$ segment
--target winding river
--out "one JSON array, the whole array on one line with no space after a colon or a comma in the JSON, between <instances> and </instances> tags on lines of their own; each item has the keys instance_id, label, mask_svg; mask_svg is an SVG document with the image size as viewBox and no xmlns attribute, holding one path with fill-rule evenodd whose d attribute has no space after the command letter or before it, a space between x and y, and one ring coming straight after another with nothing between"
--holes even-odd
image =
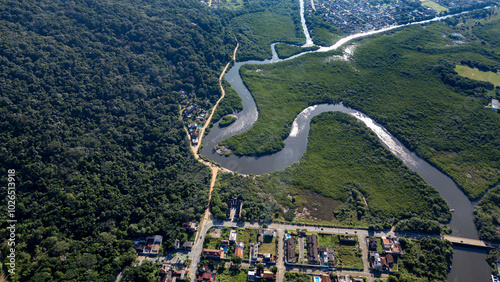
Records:
<instances>
[{"instance_id":1,"label":"winding river","mask_svg":"<svg viewBox=\"0 0 500 282\"><path fill-rule=\"evenodd\" d=\"M383 127L361 112L344 106L340 104L324 104L312 106L305 109L297 116L293 123L290 135L284 141L286 146L280 152L270 155L259 157L240 157L233 155L226 157L215 153L213 149L220 141L247 130L257 121L258 113L255 103L251 94L244 84L239 73L241 66L247 64L266 64L284 61L278 57L273 44L271 46L273 55L271 59L259 61L238 62L225 74L225 78L237 92L242 99L244 109L235 115L239 118L231 126L221 129L215 124L208 135L204 137L201 154L225 168L245 174L263 174L282 169L298 161L306 151L310 122L313 117L328 111L340 111L351 115L361 121L375 133L383 144L412 170L418 173L428 184L433 186L455 211L449 224L453 231L452 235L461 237L478 238L472 215L474 206L452 180L447 176L409 150ZM463 281L489 281L489 275L490 269L485 260L486 252L463 248L454 248L454 260L452 269L448 276L448 281L458 282ZM363 37L401 27L406 25L399 25L372 31L350 35L338 41L335 45L328 47L322 47L314 52L324 52L336 49L353 39ZM304 10L303 0L301 0L300 12L302 24L306 38L306 46L313 46L314 44L309 35L303 14ZM433 19L410 24L422 24L447 18L451 15ZM305 52L286 59L290 60L311 52Z\"/></svg>"}]
</instances>

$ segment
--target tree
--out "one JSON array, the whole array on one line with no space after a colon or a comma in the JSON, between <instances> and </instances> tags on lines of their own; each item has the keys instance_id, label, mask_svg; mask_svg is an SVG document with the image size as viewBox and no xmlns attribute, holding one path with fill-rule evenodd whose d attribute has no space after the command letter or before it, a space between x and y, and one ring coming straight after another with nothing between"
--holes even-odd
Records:
<instances>
[{"instance_id":1,"label":"tree","mask_svg":"<svg viewBox=\"0 0 500 282\"><path fill-rule=\"evenodd\" d=\"M278 270L277 266L272 266L270 269L270 271L274 273L275 274L276 274Z\"/></svg>"},{"instance_id":2,"label":"tree","mask_svg":"<svg viewBox=\"0 0 500 282\"><path fill-rule=\"evenodd\" d=\"M263 264L260 263L256 265L257 270L262 271L260 272L264 271L264 267L265 268Z\"/></svg>"}]
</instances>

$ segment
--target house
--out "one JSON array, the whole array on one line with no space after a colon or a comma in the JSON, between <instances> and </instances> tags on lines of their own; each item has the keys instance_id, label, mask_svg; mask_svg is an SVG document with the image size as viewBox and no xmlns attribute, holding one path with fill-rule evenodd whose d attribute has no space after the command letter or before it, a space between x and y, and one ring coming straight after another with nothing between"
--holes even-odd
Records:
<instances>
[{"instance_id":1,"label":"house","mask_svg":"<svg viewBox=\"0 0 500 282\"><path fill-rule=\"evenodd\" d=\"M391 247L391 243L389 239L384 238L383 240L382 238L382 243L383 249L389 251Z\"/></svg>"},{"instance_id":2,"label":"house","mask_svg":"<svg viewBox=\"0 0 500 282\"><path fill-rule=\"evenodd\" d=\"M323 274L321 276L321 282L331 282L331 279L329 275Z\"/></svg>"},{"instance_id":3,"label":"house","mask_svg":"<svg viewBox=\"0 0 500 282\"><path fill-rule=\"evenodd\" d=\"M145 240L145 245L140 244L138 249L137 247L136 249L138 251L142 249L142 254L147 255L157 255L159 252L163 237L160 235L156 235L152 237L147 237Z\"/></svg>"},{"instance_id":4,"label":"house","mask_svg":"<svg viewBox=\"0 0 500 282\"><path fill-rule=\"evenodd\" d=\"M203 272L205 273L200 273L198 277L197 276L196 281L202 281L215 282L217 274L214 271L213 273L209 272Z\"/></svg>"},{"instance_id":5,"label":"house","mask_svg":"<svg viewBox=\"0 0 500 282\"><path fill-rule=\"evenodd\" d=\"M274 279L274 273L270 271L264 271L261 277L264 279Z\"/></svg>"},{"instance_id":6,"label":"house","mask_svg":"<svg viewBox=\"0 0 500 282\"><path fill-rule=\"evenodd\" d=\"M370 236L369 239L369 250L374 251L376 251L378 246L377 243L376 238L372 236Z\"/></svg>"},{"instance_id":7,"label":"house","mask_svg":"<svg viewBox=\"0 0 500 282\"><path fill-rule=\"evenodd\" d=\"M290 237L285 242L285 261L289 263L295 263L296 261L296 243L295 239Z\"/></svg>"},{"instance_id":8,"label":"house","mask_svg":"<svg viewBox=\"0 0 500 282\"><path fill-rule=\"evenodd\" d=\"M244 243L242 242L237 242L235 248L235 256L238 257L243 258Z\"/></svg>"},{"instance_id":9,"label":"house","mask_svg":"<svg viewBox=\"0 0 500 282\"><path fill-rule=\"evenodd\" d=\"M394 263L394 259L392 255L391 254L387 254L385 258L386 258L386 260L390 267L392 267Z\"/></svg>"},{"instance_id":10,"label":"house","mask_svg":"<svg viewBox=\"0 0 500 282\"><path fill-rule=\"evenodd\" d=\"M223 259L224 257L224 252L221 250L207 249L203 249L202 253L205 258L218 259Z\"/></svg>"},{"instance_id":11,"label":"house","mask_svg":"<svg viewBox=\"0 0 500 282\"><path fill-rule=\"evenodd\" d=\"M274 256L272 254L268 253L263 253L265 254L262 254L263 261L266 262L273 262L274 260Z\"/></svg>"},{"instance_id":12,"label":"house","mask_svg":"<svg viewBox=\"0 0 500 282\"><path fill-rule=\"evenodd\" d=\"M181 247L181 241L178 239L177 238L174 242L174 248L176 249L180 249Z\"/></svg>"},{"instance_id":13,"label":"house","mask_svg":"<svg viewBox=\"0 0 500 282\"><path fill-rule=\"evenodd\" d=\"M335 253L333 249L327 249L328 258L328 262L330 263L334 263L335 261Z\"/></svg>"},{"instance_id":14,"label":"house","mask_svg":"<svg viewBox=\"0 0 500 282\"><path fill-rule=\"evenodd\" d=\"M229 242L231 243L235 243L237 240L237 230L231 230L230 233L229 238Z\"/></svg>"},{"instance_id":15,"label":"house","mask_svg":"<svg viewBox=\"0 0 500 282\"><path fill-rule=\"evenodd\" d=\"M373 258L373 268L376 270L381 270L382 266L381 260L380 258L380 254L378 252L374 252L373 255L372 260Z\"/></svg>"},{"instance_id":16,"label":"house","mask_svg":"<svg viewBox=\"0 0 500 282\"><path fill-rule=\"evenodd\" d=\"M191 250L192 246L193 248L194 243L189 241L187 241L183 243L183 249L186 250Z\"/></svg>"},{"instance_id":17,"label":"house","mask_svg":"<svg viewBox=\"0 0 500 282\"><path fill-rule=\"evenodd\" d=\"M189 230L193 231L197 231L198 226L197 223L191 222L183 222L181 226L186 229Z\"/></svg>"},{"instance_id":18,"label":"house","mask_svg":"<svg viewBox=\"0 0 500 282\"><path fill-rule=\"evenodd\" d=\"M258 246L260 246L256 243L252 243L251 245L250 243L250 259L253 260L257 260L258 256Z\"/></svg>"},{"instance_id":19,"label":"house","mask_svg":"<svg viewBox=\"0 0 500 282\"><path fill-rule=\"evenodd\" d=\"M316 264L316 265L320 264L318 249L318 239L316 234L311 234L313 235L307 235L307 240L306 238L307 244L307 250L308 260L310 264Z\"/></svg>"},{"instance_id":20,"label":"house","mask_svg":"<svg viewBox=\"0 0 500 282\"><path fill-rule=\"evenodd\" d=\"M500 104L498 100L496 99L492 99L492 109L496 111L500 110Z\"/></svg>"},{"instance_id":21,"label":"house","mask_svg":"<svg viewBox=\"0 0 500 282\"><path fill-rule=\"evenodd\" d=\"M247 281L255 281L256 279L256 271L254 270L249 270L247 276Z\"/></svg>"},{"instance_id":22,"label":"house","mask_svg":"<svg viewBox=\"0 0 500 282\"><path fill-rule=\"evenodd\" d=\"M385 271L389 270L389 266L387 262L386 257L380 257L381 262L381 266L382 270L387 270Z\"/></svg>"},{"instance_id":23,"label":"house","mask_svg":"<svg viewBox=\"0 0 500 282\"><path fill-rule=\"evenodd\" d=\"M215 282L216 280L216 272L211 270L211 268L210 267L206 265L201 265L198 270L198 274L196 278L196 281L204 281Z\"/></svg>"}]
</instances>

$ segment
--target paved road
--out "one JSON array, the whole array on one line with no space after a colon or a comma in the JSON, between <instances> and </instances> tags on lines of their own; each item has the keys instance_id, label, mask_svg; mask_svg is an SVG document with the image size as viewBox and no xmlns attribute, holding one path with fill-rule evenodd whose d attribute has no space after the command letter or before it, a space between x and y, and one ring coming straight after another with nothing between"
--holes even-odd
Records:
<instances>
[{"instance_id":1,"label":"paved road","mask_svg":"<svg viewBox=\"0 0 500 282\"><path fill-rule=\"evenodd\" d=\"M284 236L284 230L282 229L278 229L277 231L278 249L279 247L278 253L277 266L278 270L277 277L277 281L283 281L285 269L284 262L284 240L283 242Z\"/></svg>"},{"instance_id":2,"label":"paved road","mask_svg":"<svg viewBox=\"0 0 500 282\"><path fill-rule=\"evenodd\" d=\"M213 226L213 222L210 220L205 220L202 228L198 235L199 236L195 242L194 246L192 248L191 252L189 252L189 257L191 260L190 271L189 276L191 279L191 281L195 281L196 275L195 277L198 264L200 261L201 254L203 249L203 242L205 238L207 231Z\"/></svg>"},{"instance_id":3,"label":"paved road","mask_svg":"<svg viewBox=\"0 0 500 282\"><path fill-rule=\"evenodd\" d=\"M365 238L370 235L380 237L397 236L411 238L433 238L457 240L463 241L463 244L479 244L483 241L464 238L448 236L432 235L413 233L397 233L390 230L382 231L371 231L360 229L332 227L327 227L303 225L272 223L267 228L278 230L279 248L277 262L278 271L277 280L279 282L283 281L285 271L312 272L312 270L306 266L304 267L285 267L284 262L283 236L285 230L289 230L304 229L311 232L316 232L336 234L348 234L358 236L360 247L362 250L362 256L364 271L337 271L336 274L365 276L371 282L376 278L369 270L368 253L368 249ZM203 241L208 230L214 226L218 226L244 228L257 228L262 227L262 224L255 222L238 222L213 220L212 216L208 215L204 220L202 228L198 235L199 236L189 255L192 261L190 269L190 278L194 281L197 267L203 247ZM302 252L301 256L303 256L303 248L301 247ZM382 275L382 277L387 277L387 275Z\"/></svg>"}]
</instances>

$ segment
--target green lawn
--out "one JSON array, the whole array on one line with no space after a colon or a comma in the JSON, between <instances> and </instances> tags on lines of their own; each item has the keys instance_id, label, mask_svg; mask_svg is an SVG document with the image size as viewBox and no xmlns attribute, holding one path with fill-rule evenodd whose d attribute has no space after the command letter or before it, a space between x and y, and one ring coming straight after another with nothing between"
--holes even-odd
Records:
<instances>
[{"instance_id":1,"label":"green lawn","mask_svg":"<svg viewBox=\"0 0 500 282\"><path fill-rule=\"evenodd\" d=\"M471 68L467 66L460 65L456 65L455 70L461 76L476 80L482 81L489 82L498 87L500 87L500 72L496 72L496 73L491 71L485 72L480 70L476 68Z\"/></svg>"}]
</instances>

